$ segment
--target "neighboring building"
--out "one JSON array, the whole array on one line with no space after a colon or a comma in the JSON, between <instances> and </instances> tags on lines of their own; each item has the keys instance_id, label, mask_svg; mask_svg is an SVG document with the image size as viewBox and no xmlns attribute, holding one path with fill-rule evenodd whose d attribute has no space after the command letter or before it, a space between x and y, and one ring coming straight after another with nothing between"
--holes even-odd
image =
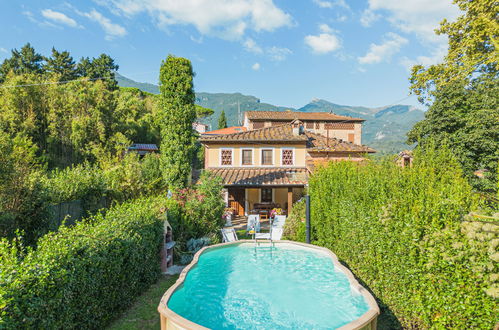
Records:
<instances>
[{"instance_id":1,"label":"neighboring building","mask_svg":"<svg viewBox=\"0 0 499 330\"><path fill-rule=\"evenodd\" d=\"M396 161L397 165L398 165L403 168L408 167L412 167L413 159L413 155L412 151L408 150L407 150L400 152L397 156Z\"/></svg>"},{"instance_id":2,"label":"neighboring building","mask_svg":"<svg viewBox=\"0 0 499 330\"><path fill-rule=\"evenodd\" d=\"M129 147L128 146L127 152L136 152L141 156L143 156L149 153L154 153L159 151L159 150L156 144L144 144L136 143Z\"/></svg>"},{"instance_id":3,"label":"neighboring building","mask_svg":"<svg viewBox=\"0 0 499 330\"><path fill-rule=\"evenodd\" d=\"M300 199L307 184L309 174L318 164L330 161L341 160L363 161L366 153L374 153L373 149L360 145L315 133L306 129L303 122L298 120L278 125L272 125L258 129L249 129L243 132L227 134L206 134L201 136L201 142L205 148L205 169L213 172L223 179L226 195L226 204L236 210L237 215L245 215L262 203L266 203L290 211L293 203Z\"/></svg>"},{"instance_id":4,"label":"neighboring building","mask_svg":"<svg viewBox=\"0 0 499 330\"><path fill-rule=\"evenodd\" d=\"M323 112L303 112L281 111L246 111L244 115L244 126L249 130L281 125L296 120L302 121L306 130L316 133L350 142L357 144L362 144L362 124L365 120L360 118L356 118L345 116L340 116L335 114Z\"/></svg>"},{"instance_id":5,"label":"neighboring building","mask_svg":"<svg viewBox=\"0 0 499 330\"><path fill-rule=\"evenodd\" d=\"M193 129L197 131L198 133L202 134L206 132L209 128L210 127L206 124L195 122L192 125Z\"/></svg>"},{"instance_id":6,"label":"neighboring building","mask_svg":"<svg viewBox=\"0 0 499 330\"><path fill-rule=\"evenodd\" d=\"M234 133L243 132L247 130L247 128L242 126L232 126L234 127L229 127L221 129L206 132L203 134L215 135L226 134L230 134Z\"/></svg>"}]
</instances>

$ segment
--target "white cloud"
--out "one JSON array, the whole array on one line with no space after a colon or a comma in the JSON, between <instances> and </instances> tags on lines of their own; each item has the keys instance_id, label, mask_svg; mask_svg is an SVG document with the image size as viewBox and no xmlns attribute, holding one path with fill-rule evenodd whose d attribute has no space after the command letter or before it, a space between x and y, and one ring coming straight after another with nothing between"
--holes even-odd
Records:
<instances>
[{"instance_id":1,"label":"white cloud","mask_svg":"<svg viewBox=\"0 0 499 330\"><path fill-rule=\"evenodd\" d=\"M243 45L247 51L254 53L259 54L263 53L263 50L253 39L249 38L243 43Z\"/></svg>"},{"instance_id":2,"label":"white cloud","mask_svg":"<svg viewBox=\"0 0 499 330\"><path fill-rule=\"evenodd\" d=\"M260 70L261 67L259 63L257 62L258 63L254 63L252 66L252 70L256 71Z\"/></svg>"},{"instance_id":3,"label":"white cloud","mask_svg":"<svg viewBox=\"0 0 499 330\"><path fill-rule=\"evenodd\" d=\"M0 52L7 53L8 53L7 49L6 49L2 47L0 47Z\"/></svg>"},{"instance_id":4,"label":"white cloud","mask_svg":"<svg viewBox=\"0 0 499 330\"><path fill-rule=\"evenodd\" d=\"M54 22L72 27L79 27L79 26L75 20L69 17L63 13L51 10L52 9L45 9L41 11L43 17Z\"/></svg>"},{"instance_id":5,"label":"white cloud","mask_svg":"<svg viewBox=\"0 0 499 330\"><path fill-rule=\"evenodd\" d=\"M324 33L332 33L333 31L333 29L326 24L320 24L319 26L319 30Z\"/></svg>"},{"instance_id":6,"label":"white cloud","mask_svg":"<svg viewBox=\"0 0 499 330\"><path fill-rule=\"evenodd\" d=\"M386 17L390 23L405 33L415 33L422 41L431 42L445 42L445 38L439 37L434 34L434 30L439 26L439 22L444 18L451 20L455 19L459 14L459 10L457 6L453 4L451 0L368 0L368 9L365 11L361 22L368 25L374 21L377 15L376 11L382 11L388 13Z\"/></svg>"},{"instance_id":7,"label":"white cloud","mask_svg":"<svg viewBox=\"0 0 499 330\"><path fill-rule=\"evenodd\" d=\"M365 27L369 27L376 21L381 18L381 15L377 14L372 10L368 9L366 9L362 14L360 20L361 25Z\"/></svg>"},{"instance_id":8,"label":"white cloud","mask_svg":"<svg viewBox=\"0 0 499 330\"><path fill-rule=\"evenodd\" d=\"M112 23L110 19L104 16L94 9L90 12L86 13L80 13L84 16L87 17L93 21L97 22L104 30L106 34L106 40L110 40L116 37L124 37L127 33L126 29L122 26L116 23Z\"/></svg>"},{"instance_id":9,"label":"white cloud","mask_svg":"<svg viewBox=\"0 0 499 330\"><path fill-rule=\"evenodd\" d=\"M185 0L181 1L175 0L100 0L101 3L107 4L114 10L124 15L131 16L143 12L147 12L159 26L182 25L193 25L201 34L218 36L227 39L240 39L248 28L256 31L272 31L278 28L292 25L292 20L291 16L275 5L272 0Z\"/></svg>"},{"instance_id":10,"label":"white cloud","mask_svg":"<svg viewBox=\"0 0 499 330\"><path fill-rule=\"evenodd\" d=\"M341 40L335 35L333 30L326 24L320 24L319 28L321 32L319 35L309 35L305 36L304 41L312 50L315 54L326 54L334 51L341 48Z\"/></svg>"},{"instance_id":11,"label":"white cloud","mask_svg":"<svg viewBox=\"0 0 499 330\"><path fill-rule=\"evenodd\" d=\"M317 5L322 8L332 8L336 6L341 7L348 9L350 9L350 8L346 2L344 1L346 0L334 0L330 1L322 0L313 0L313 2Z\"/></svg>"},{"instance_id":12,"label":"white cloud","mask_svg":"<svg viewBox=\"0 0 499 330\"><path fill-rule=\"evenodd\" d=\"M267 53L270 57L271 60L276 61L282 61L286 59L288 55L292 54L292 52L290 49L286 48L273 46L273 47L267 49Z\"/></svg>"},{"instance_id":13,"label":"white cloud","mask_svg":"<svg viewBox=\"0 0 499 330\"><path fill-rule=\"evenodd\" d=\"M382 62L389 61L393 55L399 52L402 46L406 44L408 40L395 33L387 33L384 38L384 41L380 44L371 44L369 50L366 55L357 58L360 64L373 64Z\"/></svg>"}]
</instances>

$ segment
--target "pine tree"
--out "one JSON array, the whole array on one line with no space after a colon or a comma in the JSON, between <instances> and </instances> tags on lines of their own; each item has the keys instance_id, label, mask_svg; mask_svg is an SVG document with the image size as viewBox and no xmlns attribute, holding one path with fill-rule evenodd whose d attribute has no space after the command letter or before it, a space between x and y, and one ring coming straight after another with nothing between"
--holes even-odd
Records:
<instances>
[{"instance_id":1,"label":"pine tree","mask_svg":"<svg viewBox=\"0 0 499 330\"><path fill-rule=\"evenodd\" d=\"M52 55L48 58L45 66L45 70L50 73L60 74L60 81L66 81L75 79L77 76L76 65L73 59L70 55L68 51L59 52L54 48L52 48Z\"/></svg>"},{"instance_id":2,"label":"pine tree","mask_svg":"<svg viewBox=\"0 0 499 330\"><path fill-rule=\"evenodd\" d=\"M43 66L42 64L44 57L38 53L36 53L35 49L28 43L22 47L20 51L13 48L11 57L4 60L4 61L0 67L0 82L4 81L7 74L12 71L16 74L24 74L31 73L40 74L44 72Z\"/></svg>"},{"instance_id":3,"label":"pine tree","mask_svg":"<svg viewBox=\"0 0 499 330\"><path fill-rule=\"evenodd\" d=\"M160 91L159 100L162 113L161 136L161 165L164 178L170 190L174 190L184 188L188 183L190 178L193 159L195 150L192 125L196 117L196 113L194 104L195 98L193 86L193 72L191 62L187 59L170 55L162 63L160 70Z\"/></svg>"},{"instance_id":4,"label":"pine tree","mask_svg":"<svg viewBox=\"0 0 499 330\"><path fill-rule=\"evenodd\" d=\"M218 129L228 128L227 127L227 120L225 115L225 111L224 113L223 109L218 119Z\"/></svg>"},{"instance_id":5,"label":"pine tree","mask_svg":"<svg viewBox=\"0 0 499 330\"><path fill-rule=\"evenodd\" d=\"M115 72L120 68L109 55L105 54L101 54L98 58L91 58L85 57L81 58L77 66L77 71L80 76L86 77L92 79L98 79L102 78L106 82L106 86L111 90L117 89L117 82L115 78Z\"/></svg>"}]
</instances>

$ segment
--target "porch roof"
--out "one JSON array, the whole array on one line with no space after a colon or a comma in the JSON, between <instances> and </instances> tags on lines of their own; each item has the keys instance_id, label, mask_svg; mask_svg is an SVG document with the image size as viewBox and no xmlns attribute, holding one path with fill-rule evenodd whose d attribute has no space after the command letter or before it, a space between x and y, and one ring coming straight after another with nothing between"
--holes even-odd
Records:
<instances>
[{"instance_id":1,"label":"porch roof","mask_svg":"<svg viewBox=\"0 0 499 330\"><path fill-rule=\"evenodd\" d=\"M207 169L223 179L224 185L229 186L302 186L308 183L308 170L304 168L247 168L247 167L237 168L211 168Z\"/></svg>"}]
</instances>

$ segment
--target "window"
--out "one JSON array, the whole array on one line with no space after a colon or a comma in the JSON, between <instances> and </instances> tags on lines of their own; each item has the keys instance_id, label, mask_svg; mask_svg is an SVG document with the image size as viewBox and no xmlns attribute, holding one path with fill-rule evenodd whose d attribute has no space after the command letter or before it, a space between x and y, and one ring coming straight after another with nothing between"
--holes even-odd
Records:
<instances>
[{"instance_id":1,"label":"window","mask_svg":"<svg viewBox=\"0 0 499 330\"><path fill-rule=\"evenodd\" d=\"M221 149L221 165L223 166L232 165L232 149Z\"/></svg>"},{"instance_id":2,"label":"window","mask_svg":"<svg viewBox=\"0 0 499 330\"><path fill-rule=\"evenodd\" d=\"M320 129L320 122L316 122L315 125L315 129Z\"/></svg>"},{"instance_id":3,"label":"window","mask_svg":"<svg viewBox=\"0 0 499 330\"><path fill-rule=\"evenodd\" d=\"M349 133L348 136L348 142L354 143L355 138L355 134L351 133Z\"/></svg>"},{"instance_id":4,"label":"window","mask_svg":"<svg viewBox=\"0 0 499 330\"><path fill-rule=\"evenodd\" d=\"M243 149L242 152L242 165L251 165L253 164L252 160L253 150L249 149Z\"/></svg>"},{"instance_id":5,"label":"window","mask_svg":"<svg viewBox=\"0 0 499 330\"><path fill-rule=\"evenodd\" d=\"M282 154L281 152L282 160L281 158L282 165L294 165L293 162L293 149L282 149Z\"/></svg>"},{"instance_id":6,"label":"window","mask_svg":"<svg viewBox=\"0 0 499 330\"><path fill-rule=\"evenodd\" d=\"M311 121L307 121L306 124L306 128L309 129L313 129L314 127L314 122Z\"/></svg>"},{"instance_id":7,"label":"window","mask_svg":"<svg viewBox=\"0 0 499 330\"><path fill-rule=\"evenodd\" d=\"M272 189L270 188L265 188L261 189L261 202L266 202L271 203L272 201Z\"/></svg>"},{"instance_id":8,"label":"window","mask_svg":"<svg viewBox=\"0 0 499 330\"><path fill-rule=\"evenodd\" d=\"M253 122L253 129L257 129L264 128L264 126L265 122Z\"/></svg>"},{"instance_id":9,"label":"window","mask_svg":"<svg viewBox=\"0 0 499 330\"><path fill-rule=\"evenodd\" d=\"M264 149L263 148L261 157L262 165L273 165L273 150L271 149Z\"/></svg>"}]
</instances>

